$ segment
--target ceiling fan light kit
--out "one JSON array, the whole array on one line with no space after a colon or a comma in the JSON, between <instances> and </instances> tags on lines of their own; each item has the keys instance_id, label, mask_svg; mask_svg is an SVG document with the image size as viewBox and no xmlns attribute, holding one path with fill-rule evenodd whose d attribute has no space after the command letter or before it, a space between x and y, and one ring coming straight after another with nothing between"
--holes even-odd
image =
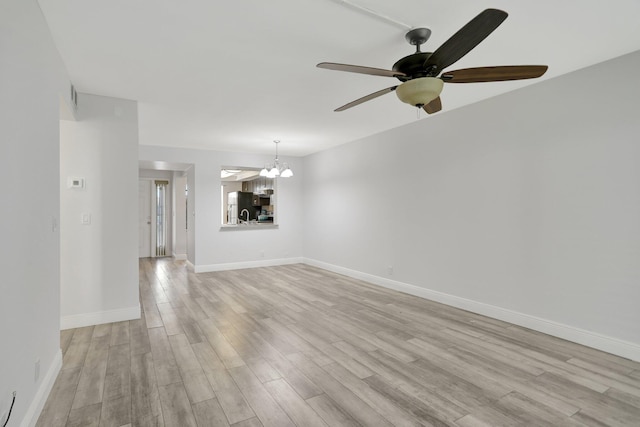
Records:
<instances>
[{"instance_id":1,"label":"ceiling fan light kit","mask_svg":"<svg viewBox=\"0 0 640 427\"><path fill-rule=\"evenodd\" d=\"M431 77L421 77L404 82L396 88L396 96L403 102L420 108L428 104L439 96L443 89L443 80Z\"/></svg>"},{"instance_id":2,"label":"ceiling fan light kit","mask_svg":"<svg viewBox=\"0 0 640 427\"><path fill-rule=\"evenodd\" d=\"M402 84L377 91L337 108L335 111L343 111L388 93L394 90L402 102L422 108L430 115L443 109L440 97L444 83L468 83L491 82L528 79L540 77L547 71L547 65L525 65L480 67L442 72L467 54L495 30L509 16L506 12L496 9L486 9L470 21L433 52L421 52L421 46L430 38L431 32L428 28L415 28L407 32L405 37L409 44L416 46L416 52L400 59L393 66L391 70L354 65L323 62L316 65L320 68L379 76L397 78Z\"/></svg>"}]
</instances>

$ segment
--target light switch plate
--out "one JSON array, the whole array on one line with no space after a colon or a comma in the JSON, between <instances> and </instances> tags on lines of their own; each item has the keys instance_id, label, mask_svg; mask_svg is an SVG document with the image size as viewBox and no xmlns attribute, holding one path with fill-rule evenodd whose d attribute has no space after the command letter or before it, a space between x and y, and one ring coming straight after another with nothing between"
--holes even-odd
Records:
<instances>
[{"instance_id":1,"label":"light switch plate","mask_svg":"<svg viewBox=\"0 0 640 427\"><path fill-rule=\"evenodd\" d=\"M84 225L90 225L91 223L91 214L89 213L82 213L81 216L81 224Z\"/></svg>"},{"instance_id":2,"label":"light switch plate","mask_svg":"<svg viewBox=\"0 0 640 427\"><path fill-rule=\"evenodd\" d=\"M84 178L80 177L68 177L67 183L67 187L71 189L83 189L85 185L85 181Z\"/></svg>"}]
</instances>

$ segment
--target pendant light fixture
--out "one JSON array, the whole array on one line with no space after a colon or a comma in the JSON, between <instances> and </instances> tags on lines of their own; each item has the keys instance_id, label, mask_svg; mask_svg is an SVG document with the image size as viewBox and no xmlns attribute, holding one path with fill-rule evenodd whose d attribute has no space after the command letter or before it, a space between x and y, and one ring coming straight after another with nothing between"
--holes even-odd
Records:
<instances>
[{"instance_id":1,"label":"pendant light fixture","mask_svg":"<svg viewBox=\"0 0 640 427\"><path fill-rule=\"evenodd\" d=\"M293 176L293 173L286 163L280 163L278 156L278 144L281 142L278 140L273 141L276 145L276 155L275 159L273 163L265 166L260 172L260 176L270 178L275 178L278 176L285 178Z\"/></svg>"}]
</instances>

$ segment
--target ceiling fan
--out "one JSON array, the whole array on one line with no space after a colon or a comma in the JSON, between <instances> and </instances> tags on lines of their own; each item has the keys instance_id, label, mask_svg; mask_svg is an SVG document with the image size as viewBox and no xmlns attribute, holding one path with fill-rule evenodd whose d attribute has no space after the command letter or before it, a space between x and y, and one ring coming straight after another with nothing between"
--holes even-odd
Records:
<instances>
[{"instance_id":1,"label":"ceiling fan","mask_svg":"<svg viewBox=\"0 0 640 427\"><path fill-rule=\"evenodd\" d=\"M465 83L490 82L536 78L543 75L549 67L542 65L494 66L470 68L442 72L443 70L456 62L473 49L498 27L509 16L506 12L496 9L486 9L475 17L433 52L422 52L420 46L427 41L432 31L426 28L418 28L410 30L405 37L410 44L416 46L416 52L397 61L390 70L346 64L323 62L316 65L320 68L379 76L396 77L401 83L370 94L337 108L335 111L343 111L393 91L395 91L401 101L425 110L429 115L442 110L440 95L444 83Z\"/></svg>"}]
</instances>

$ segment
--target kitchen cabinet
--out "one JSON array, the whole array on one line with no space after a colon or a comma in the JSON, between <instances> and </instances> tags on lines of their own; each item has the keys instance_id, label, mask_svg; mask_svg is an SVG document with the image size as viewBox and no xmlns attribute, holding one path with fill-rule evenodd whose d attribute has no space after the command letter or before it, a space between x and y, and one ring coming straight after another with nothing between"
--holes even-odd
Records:
<instances>
[{"instance_id":1,"label":"kitchen cabinet","mask_svg":"<svg viewBox=\"0 0 640 427\"><path fill-rule=\"evenodd\" d=\"M270 190L271 192L274 184L273 181L275 180L268 178L261 178L248 181L242 181L242 191L246 192L250 192L258 194L263 194Z\"/></svg>"}]
</instances>

